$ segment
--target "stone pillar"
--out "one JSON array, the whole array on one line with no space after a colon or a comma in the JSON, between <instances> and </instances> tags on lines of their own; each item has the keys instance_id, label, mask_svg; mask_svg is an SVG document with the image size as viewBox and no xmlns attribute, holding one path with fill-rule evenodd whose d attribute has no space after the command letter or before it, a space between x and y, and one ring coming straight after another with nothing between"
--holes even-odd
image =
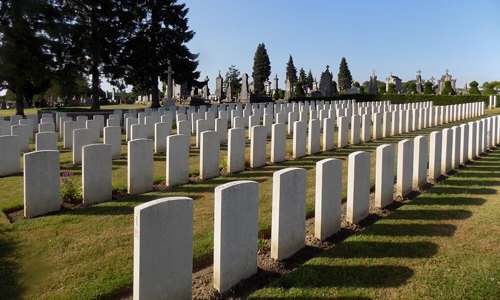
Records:
<instances>
[{"instance_id":1,"label":"stone pillar","mask_svg":"<svg viewBox=\"0 0 500 300\"><path fill-rule=\"evenodd\" d=\"M271 258L279 260L283 260L291 256L304 247L305 241L306 196L306 181L307 173L305 169L297 168L287 168L276 172L273 175L272 217L271 236Z\"/></svg>"},{"instance_id":2,"label":"stone pillar","mask_svg":"<svg viewBox=\"0 0 500 300\"><path fill-rule=\"evenodd\" d=\"M397 176L396 193L398 197L404 198L412 189L413 167L413 141L405 139L398 143L398 155L397 172Z\"/></svg>"},{"instance_id":3,"label":"stone pillar","mask_svg":"<svg viewBox=\"0 0 500 300\"><path fill-rule=\"evenodd\" d=\"M378 146L376 150L376 164L375 187L375 207L379 208L383 208L393 203L394 177L394 145L390 144L383 144L385 145Z\"/></svg>"},{"instance_id":4,"label":"stone pillar","mask_svg":"<svg viewBox=\"0 0 500 300\"><path fill-rule=\"evenodd\" d=\"M259 191L259 186L257 182L251 181L235 181L215 187L214 228L214 271L213 286L221 293L229 289L240 281L257 273L258 217Z\"/></svg>"},{"instance_id":5,"label":"stone pillar","mask_svg":"<svg viewBox=\"0 0 500 300\"><path fill-rule=\"evenodd\" d=\"M442 143L442 131L434 131L430 133L429 157L428 177L434 183L441 174L441 165L442 157L441 159Z\"/></svg>"},{"instance_id":6,"label":"stone pillar","mask_svg":"<svg viewBox=\"0 0 500 300\"><path fill-rule=\"evenodd\" d=\"M183 197L170 197L150 201L134 208L134 248L133 295L134 299L192 299L192 269L193 247L193 202L191 198Z\"/></svg>"},{"instance_id":7,"label":"stone pillar","mask_svg":"<svg viewBox=\"0 0 500 300\"><path fill-rule=\"evenodd\" d=\"M347 195L347 200L346 221L356 224L358 223L368 216L369 212L370 179L370 168L371 164L370 159L370 154L362 151L359 151L349 154L348 161L348 172Z\"/></svg>"},{"instance_id":8,"label":"stone pillar","mask_svg":"<svg viewBox=\"0 0 500 300\"><path fill-rule=\"evenodd\" d=\"M341 216L342 206L341 202L342 190L342 161L338 159L329 158L331 159L324 159L316 163L315 210L315 237L320 240L324 240L340 230L341 228Z\"/></svg>"},{"instance_id":9,"label":"stone pillar","mask_svg":"<svg viewBox=\"0 0 500 300\"><path fill-rule=\"evenodd\" d=\"M428 140L427 136L417 136L414 140L414 152L413 175L413 190L419 191L423 184L425 184L427 180L427 168L429 160L428 153Z\"/></svg>"},{"instance_id":10,"label":"stone pillar","mask_svg":"<svg viewBox=\"0 0 500 300\"><path fill-rule=\"evenodd\" d=\"M46 214L51 212L60 210L60 156L58 151L48 150L37 151L24 154L24 163L23 161L24 170L23 174L24 180L23 184L24 188L24 217L30 218Z\"/></svg>"}]
</instances>

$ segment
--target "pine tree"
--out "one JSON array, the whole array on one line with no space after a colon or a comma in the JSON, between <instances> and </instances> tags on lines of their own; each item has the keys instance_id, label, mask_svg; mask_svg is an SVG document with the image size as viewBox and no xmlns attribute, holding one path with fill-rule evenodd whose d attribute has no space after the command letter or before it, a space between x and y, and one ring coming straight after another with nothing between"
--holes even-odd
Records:
<instances>
[{"instance_id":1,"label":"pine tree","mask_svg":"<svg viewBox=\"0 0 500 300\"><path fill-rule=\"evenodd\" d=\"M441 92L441 95L455 95L456 93L453 89L451 83L452 82L448 80L443 84L445 84Z\"/></svg>"},{"instance_id":2,"label":"pine tree","mask_svg":"<svg viewBox=\"0 0 500 300\"><path fill-rule=\"evenodd\" d=\"M303 82L297 81L295 85L294 92L294 97L298 98L306 96L305 95L305 94L302 83Z\"/></svg>"},{"instance_id":3,"label":"pine tree","mask_svg":"<svg viewBox=\"0 0 500 300\"><path fill-rule=\"evenodd\" d=\"M226 91L228 87L229 84L231 84L231 90L232 96L236 95L240 92L241 88L241 80L242 80L240 72L236 67L235 65L231 65L225 75L225 78L223 82L224 86L224 91ZM229 95L226 96L229 97Z\"/></svg>"},{"instance_id":4,"label":"pine tree","mask_svg":"<svg viewBox=\"0 0 500 300\"><path fill-rule=\"evenodd\" d=\"M331 90L333 95L334 95L338 94L338 90L337 83L336 81L332 81L331 84Z\"/></svg>"},{"instance_id":5,"label":"pine tree","mask_svg":"<svg viewBox=\"0 0 500 300\"><path fill-rule=\"evenodd\" d=\"M473 81L469 83L470 87L470 88L468 92L469 95L481 95L481 93L478 88L478 83L477 81Z\"/></svg>"},{"instance_id":6,"label":"pine tree","mask_svg":"<svg viewBox=\"0 0 500 300\"><path fill-rule=\"evenodd\" d=\"M47 1L19 0L2 0L0 6L0 89L6 89L15 94L16 110L16 115L24 115L24 102L31 104L34 96L47 90L53 77L60 66L56 59L61 52L63 39L58 34L64 25L55 26L64 16Z\"/></svg>"},{"instance_id":7,"label":"pine tree","mask_svg":"<svg viewBox=\"0 0 500 300\"><path fill-rule=\"evenodd\" d=\"M296 81L297 83L297 69L295 68L292 56L290 55L287 63L286 74L286 79L289 79L293 87L295 84Z\"/></svg>"},{"instance_id":8,"label":"pine tree","mask_svg":"<svg viewBox=\"0 0 500 300\"><path fill-rule=\"evenodd\" d=\"M309 70L306 80L306 85L309 90L312 90L313 88L314 80L311 70Z\"/></svg>"},{"instance_id":9,"label":"pine tree","mask_svg":"<svg viewBox=\"0 0 500 300\"><path fill-rule=\"evenodd\" d=\"M424 87L423 94L434 94L433 90L433 86L432 82L428 81L426 83L425 81Z\"/></svg>"},{"instance_id":10,"label":"pine tree","mask_svg":"<svg viewBox=\"0 0 500 300\"><path fill-rule=\"evenodd\" d=\"M254 58L253 70L252 75L254 83L254 87L257 93L260 93L264 91L264 83L269 77L271 73L271 67L269 58L264 42L258 45L255 53Z\"/></svg>"},{"instance_id":11,"label":"pine tree","mask_svg":"<svg viewBox=\"0 0 500 300\"><path fill-rule=\"evenodd\" d=\"M123 75L127 84L138 86L143 91L147 91L152 94L151 108L160 107L158 91L159 80L166 80L168 67L171 66L174 73L173 77L177 83L187 83L188 89L195 83L200 74L196 70L198 64L197 59L198 55L191 53L186 44L193 38L195 33L189 29L187 16L188 10L185 4L178 4L176 0L139 0L128 2L127 10L131 12L133 30L125 37L124 48L121 53L119 65L124 66Z\"/></svg>"},{"instance_id":12,"label":"pine tree","mask_svg":"<svg viewBox=\"0 0 500 300\"><path fill-rule=\"evenodd\" d=\"M348 67L345 57L343 57L340 64L339 68L338 79L338 86L340 90L341 91L345 91L351 87L352 80L352 76Z\"/></svg>"}]
</instances>

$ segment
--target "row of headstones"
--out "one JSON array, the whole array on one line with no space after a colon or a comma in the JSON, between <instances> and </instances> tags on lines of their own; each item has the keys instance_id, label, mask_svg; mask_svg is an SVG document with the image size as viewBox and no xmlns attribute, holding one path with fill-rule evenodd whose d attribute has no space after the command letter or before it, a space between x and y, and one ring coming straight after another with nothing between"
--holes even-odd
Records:
<instances>
[{"instance_id":1,"label":"row of headstones","mask_svg":"<svg viewBox=\"0 0 500 300\"><path fill-rule=\"evenodd\" d=\"M163 295L171 295L172 299L191 299L193 238L193 200L186 197L171 197L155 200L135 207L134 220L134 299L153 299ZM226 291L239 282L257 272L258 218L259 188L256 181L236 181L216 187L214 213L214 249L213 286L220 292ZM428 180L433 181L442 174L447 174L452 168L456 168L485 151L500 144L500 115L433 132L428 136L419 136L412 140L402 140L398 144L396 195L403 197L413 189L418 190ZM279 260L287 259L304 247L306 210L306 170L299 168L286 168L273 174L271 244L271 258ZM341 207L342 161L338 159L323 159L316 164L315 237L323 240L341 230ZM370 191L370 153L359 151L350 154L348 158L347 199L346 221L358 223L368 216ZM381 208L393 203L395 147L390 143L376 148L375 206Z\"/></svg>"}]
</instances>

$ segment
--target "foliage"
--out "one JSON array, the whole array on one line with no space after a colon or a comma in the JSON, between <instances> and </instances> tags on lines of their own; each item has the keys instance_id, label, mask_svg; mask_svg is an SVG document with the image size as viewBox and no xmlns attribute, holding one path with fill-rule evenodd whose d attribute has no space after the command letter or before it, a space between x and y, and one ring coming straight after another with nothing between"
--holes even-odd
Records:
<instances>
[{"instance_id":1,"label":"foliage","mask_svg":"<svg viewBox=\"0 0 500 300\"><path fill-rule=\"evenodd\" d=\"M284 99L285 97L285 90L279 89L279 99Z\"/></svg>"},{"instance_id":2,"label":"foliage","mask_svg":"<svg viewBox=\"0 0 500 300\"><path fill-rule=\"evenodd\" d=\"M61 197L62 201L68 203L76 203L81 202L82 198L81 192L81 188L78 186L73 177L72 178L73 174L72 172L64 172L61 178L61 183L60 187Z\"/></svg>"},{"instance_id":3,"label":"foliage","mask_svg":"<svg viewBox=\"0 0 500 300\"><path fill-rule=\"evenodd\" d=\"M278 89L274 90L273 96L273 100L275 101L280 99L280 91L281 90Z\"/></svg>"},{"instance_id":4,"label":"foliage","mask_svg":"<svg viewBox=\"0 0 500 300\"><path fill-rule=\"evenodd\" d=\"M334 95L338 94L337 83L337 82L332 80L331 85L331 90L333 95Z\"/></svg>"},{"instance_id":5,"label":"foliage","mask_svg":"<svg viewBox=\"0 0 500 300\"><path fill-rule=\"evenodd\" d=\"M254 56L254 60L252 76L253 78L255 91L258 93L264 92L264 82L270 77L271 73L271 66L268 54L264 43L260 43L257 48Z\"/></svg>"},{"instance_id":6,"label":"foliage","mask_svg":"<svg viewBox=\"0 0 500 300\"><path fill-rule=\"evenodd\" d=\"M360 88L360 85L358 81L354 81L356 82L353 82L352 86L355 87Z\"/></svg>"},{"instance_id":7,"label":"foliage","mask_svg":"<svg viewBox=\"0 0 500 300\"><path fill-rule=\"evenodd\" d=\"M303 90L303 85L301 81L297 81L294 88L294 92L293 96L296 97L304 97L305 95L304 88Z\"/></svg>"},{"instance_id":8,"label":"foliage","mask_svg":"<svg viewBox=\"0 0 500 300\"><path fill-rule=\"evenodd\" d=\"M294 64L292 56L290 55L287 63L286 74L286 79L289 79L292 85L293 86L298 79L297 76L297 70Z\"/></svg>"},{"instance_id":9,"label":"foliage","mask_svg":"<svg viewBox=\"0 0 500 300\"><path fill-rule=\"evenodd\" d=\"M470 88L468 92L469 95L481 95L480 90L479 92L478 85L479 85L477 81L473 81L469 83L470 87Z\"/></svg>"},{"instance_id":10,"label":"foliage","mask_svg":"<svg viewBox=\"0 0 500 300\"><path fill-rule=\"evenodd\" d=\"M441 92L441 95L455 95L456 93L453 89L451 83L451 81L445 81L444 86Z\"/></svg>"},{"instance_id":11,"label":"foliage","mask_svg":"<svg viewBox=\"0 0 500 300\"><path fill-rule=\"evenodd\" d=\"M382 95L386 93L386 84L382 82L377 82L377 84L378 94Z\"/></svg>"},{"instance_id":12,"label":"foliage","mask_svg":"<svg viewBox=\"0 0 500 300\"><path fill-rule=\"evenodd\" d=\"M408 89L408 93L412 94L416 94L417 92L416 88L416 84L415 82L411 82L409 85Z\"/></svg>"},{"instance_id":13,"label":"foliage","mask_svg":"<svg viewBox=\"0 0 500 300\"><path fill-rule=\"evenodd\" d=\"M163 80L168 79L167 70L170 65L174 72L173 77L177 83L187 83L188 89L195 83L195 79L199 77L199 72L196 72L198 55L191 53L186 44L193 38L195 33L189 29L187 15L188 9L184 3L178 4L176 0L161 1L139 0L138 1L128 2L126 10L130 13L124 15L125 23L130 22L130 31L124 36L123 47L114 70L115 74L114 81L123 76L127 84L138 86L144 91L152 94L151 107L159 107L158 79Z\"/></svg>"},{"instance_id":14,"label":"foliage","mask_svg":"<svg viewBox=\"0 0 500 300\"><path fill-rule=\"evenodd\" d=\"M433 86L432 82L428 81L424 83L424 89L423 94L430 95L430 94L434 94L433 87Z\"/></svg>"},{"instance_id":15,"label":"foliage","mask_svg":"<svg viewBox=\"0 0 500 300\"><path fill-rule=\"evenodd\" d=\"M306 87L310 90L314 89L313 88L314 80L311 70L310 69L306 78Z\"/></svg>"},{"instance_id":16,"label":"foliage","mask_svg":"<svg viewBox=\"0 0 500 300\"><path fill-rule=\"evenodd\" d=\"M389 95L397 94L397 92L395 88L397 86L393 83L389 83L387 89L386 94L391 94Z\"/></svg>"},{"instance_id":17,"label":"foliage","mask_svg":"<svg viewBox=\"0 0 500 300\"><path fill-rule=\"evenodd\" d=\"M494 81L492 82L487 82L483 83L482 87L483 89L483 95L494 95L498 94L498 90L500 89L500 81Z\"/></svg>"},{"instance_id":18,"label":"foliage","mask_svg":"<svg viewBox=\"0 0 500 300\"><path fill-rule=\"evenodd\" d=\"M34 95L45 91L48 87L52 76L62 67L57 59L61 52L62 32L63 26L55 26L54 23L61 22L62 14L56 8L51 6L48 1L18 0L0 1L0 89L8 89L16 94L16 114L24 115L24 100L30 105Z\"/></svg>"},{"instance_id":19,"label":"foliage","mask_svg":"<svg viewBox=\"0 0 500 300\"><path fill-rule=\"evenodd\" d=\"M345 57L342 57L339 68L338 79L338 87L340 91L345 91L350 88L351 88L352 80L352 76L351 74L347 63Z\"/></svg>"},{"instance_id":20,"label":"foliage","mask_svg":"<svg viewBox=\"0 0 500 300\"><path fill-rule=\"evenodd\" d=\"M240 71L237 69L235 65L231 65L225 75L225 79L223 83L224 87L224 91L228 91L227 90L229 83L231 83L231 90L232 96L235 96L240 92L241 88L241 80L242 80Z\"/></svg>"}]
</instances>

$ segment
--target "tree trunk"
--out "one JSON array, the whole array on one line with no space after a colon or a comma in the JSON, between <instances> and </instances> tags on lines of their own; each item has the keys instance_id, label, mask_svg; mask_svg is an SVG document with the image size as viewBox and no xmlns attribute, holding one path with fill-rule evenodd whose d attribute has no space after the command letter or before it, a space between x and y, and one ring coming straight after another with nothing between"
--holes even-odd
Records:
<instances>
[{"instance_id":1,"label":"tree trunk","mask_svg":"<svg viewBox=\"0 0 500 300\"><path fill-rule=\"evenodd\" d=\"M93 62L92 65L92 93L92 104L91 108L94 109L100 109L99 94L99 70L96 62Z\"/></svg>"},{"instance_id":2,"label":"tree trunk","mask_svg":"<svg viewBox=\"0 0 500 300\"><path fill-rule=\"evenodd\" d=\"M152 95L151 108L159 108L160 106L158 90L158 76L153 76L152 87Z\"/></svg>"},{"instance_id":3,"label":"tree trunk","mask_svg":"<svg viewBox=\"0 0 500 300\"><path fill-rule=\"evenodd\" d=\"M24 116L24 100L23 95L21 91L22 90L17 90L16 93L16 115L19 115Z\"/></svg>"}]
</instances>

